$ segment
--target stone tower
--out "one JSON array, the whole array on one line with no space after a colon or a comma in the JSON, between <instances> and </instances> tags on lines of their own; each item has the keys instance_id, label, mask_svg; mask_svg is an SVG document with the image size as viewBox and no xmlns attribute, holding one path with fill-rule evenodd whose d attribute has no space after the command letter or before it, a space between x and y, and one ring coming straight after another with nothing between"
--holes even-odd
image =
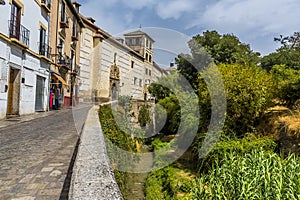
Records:
<instances>
[{"instance_id":1,"label":"stone tower","mask_svg":"<svg viewBox=\"0 0 300 200\"><path fill-rule=\"evenodd\" d=\"M124 33L125 39L125 44L138 53L143 56L146 62L153 63L153 50L154 42L155 42L149 35L144 32L140 31L142 30L138 30L133 32L132 32L125 34Z\"/></svg>"}]
</instances>

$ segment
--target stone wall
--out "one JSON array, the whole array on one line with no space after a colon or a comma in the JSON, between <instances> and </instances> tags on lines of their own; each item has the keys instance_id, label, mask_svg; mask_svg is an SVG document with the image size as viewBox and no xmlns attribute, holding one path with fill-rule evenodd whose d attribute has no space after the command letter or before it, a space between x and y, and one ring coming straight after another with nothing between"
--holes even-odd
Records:
<instances>
[{"instance_id":1,"label":"stone wall","mask_svg":"<svg viewBox=\"0 0 300 200\"><path fill-rule=\"evenodd\" d=\"M104 136L101 129L98 114L99 106L95 106L91 108L88 114L82 134L76 159L73 171L72 178L71 186L69 196L71 200L91 200L97 199L106 200L123 199L117 184L115 180L114 176L106 150L104 140Z\"/></svg>"}]
</instances>

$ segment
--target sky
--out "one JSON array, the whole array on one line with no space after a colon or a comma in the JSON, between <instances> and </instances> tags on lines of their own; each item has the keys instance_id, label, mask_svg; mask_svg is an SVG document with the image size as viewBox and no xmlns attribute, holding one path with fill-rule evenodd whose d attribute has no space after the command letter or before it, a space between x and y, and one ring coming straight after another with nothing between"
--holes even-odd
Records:
<instances>
[{"instance_id":1,"label":"sky","mask_svg":"<svg viewBox=\"0 0 300 200\"><path fill-rule=\"evenodd\" d=\"M156 41L154 45L157 50L161 55L156 54L157 58L164 54L165 60L161 60L162 63L170 61L177 54L188 50L186 43L194 35L201 34L207 30L215 30L222 34L228 33L236 35L242 42L250 45L251 49L265 55L275 51L280 45L273 41L274 37L291 35L295 32L300 30L300 0L78 0L82 5L79 10L85 17L92 17L96 20L96 24L101 28L114 36L119 36L123 33L138 29L141 25L142 31L146 32Z\"/></svg>"}]
</instances>

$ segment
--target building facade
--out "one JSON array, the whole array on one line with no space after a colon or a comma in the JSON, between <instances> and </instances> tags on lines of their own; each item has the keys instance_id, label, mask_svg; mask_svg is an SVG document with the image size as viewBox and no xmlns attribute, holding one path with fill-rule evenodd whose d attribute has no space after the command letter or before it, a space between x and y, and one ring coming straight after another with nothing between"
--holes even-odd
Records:
<instances>
[{"instance_id":1,"label":"building facade","mask_svg":"<svg viewBox=\"0 0 300 200\"><path fill-rule=\"evenodd\" d=\"M117 99L119 95L130 96L134 99L141 100L148 99L149 96L147 88L150 83L158 79L156 78L163 75L163 72L159 66L154 64L153 57L153 50L154 40L145 33L139 30L124 35L124 38L115 38L94 24L96 20L82 16L81 17L85 27L82 31L80 57L80 63L81 69L80 74L81 84L80 91L81 101L90 101L94 100L99 101L107 101Z\"/></svg>"},{"instance_id":2,"label":"building facade","mask_svg":"<svg viewBox=\"0 0 300 200\"><path fill-rule=\"evenodd\" d=\"M28 1L30 0L8 0L0 8L0 96L0 118L18 115L30 114L36 111L46 111L48 108L49 74L50 61L49 32L49 16L50 10L46 1L42 0Z\"/></svg>"},{"instance_id":3,"label":"building facade","mask_svg":"<svg viewBox=\"0 0 300 200\"><path fill-rule=\"evenodd\" d=\"M80 4L76 2L72 2L69 0L59 0L51 2L50 25L50 36L51 56L52 62L50 73L51 73L50 80L50 93L49 102L50 108L55 109L66 106L75 105L78 103L79 95L79 84L80 82L78 74L80 70L79 62L80 40L81 29L83 26L82 20L79 16L79 10Z\"/></svg>"}]
</instances>

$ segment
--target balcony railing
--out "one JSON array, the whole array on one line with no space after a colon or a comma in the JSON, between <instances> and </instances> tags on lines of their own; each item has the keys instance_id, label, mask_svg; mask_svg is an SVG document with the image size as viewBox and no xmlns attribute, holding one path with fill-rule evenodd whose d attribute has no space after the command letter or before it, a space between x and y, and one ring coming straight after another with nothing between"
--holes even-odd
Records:
<instances>
[{"instance_id":1,"label":"balcony railing","mask_svg":"<svg viewBox=\"0 0 300 200\"><path fill-rule=\"evenodd\" d=\"M46 8L46 10L50 12L51 6L51 0L41 0L41 6L45 8Z\"/></svg>"},{"instance_id":2,"label":"balcony railing","mask_svg":"<svg viewBox=\"0 0 300 200\"><path fill-rule=\"evenodd\" d=\"M44 43L39 43L39 54L45 56L45 57L50 58L51 48L51 47Z\"/></svg>"},{"instance_id":3,"label":"balcony railing","mask_svg":"<svg viewBox=\"0 0 300 200\"><path fill-rule=\"evenodd\" d=\"M22 25L19 25L16 21L12 20L9 20L9 36L10 38L14 38L18 40L27 46L29 46L29 43L30 31Z\"/></svg>"},{"instance_id":4,"label":"balcony railing","mask_svg":"<svg viewBox=\"0 0 300 200\"><path fill-rule=\"evenodd\" d=\"M69 26L69 18L67 14L65 14L65 15L61 17L61 19L60 24L61 28L68 28Z\"/></svg>"}]
</instances>

